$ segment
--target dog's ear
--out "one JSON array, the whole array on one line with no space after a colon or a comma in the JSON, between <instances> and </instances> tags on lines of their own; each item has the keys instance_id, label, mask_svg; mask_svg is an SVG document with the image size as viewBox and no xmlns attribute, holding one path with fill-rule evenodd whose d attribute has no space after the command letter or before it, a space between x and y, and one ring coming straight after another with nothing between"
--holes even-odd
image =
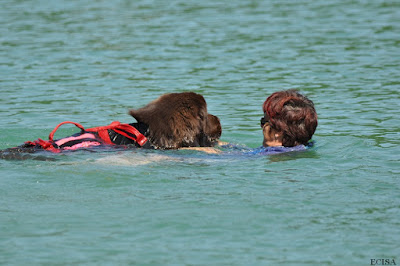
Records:
<instances>
[{"instance_id":1,"label":"dog's ear","mask_svg":"<svg viewBox=\"0 0 400 266\"><path fill-rule=\"evenodd\" d=\"M137 120L137 122L140 122L148 124L148 122L153 120L156 119L158 113L163 106L162 106L165 101L164 98L168 97L167 95L163 95L151 102L145 106L139 109L133 109L129 110L129 114Z\"/></svg>"},{"instance_id":2,"label":"dog's ear","mask_svg":"<svg viewBox=\"0 0 400 266\"><path fill-rule=\"evenodd\" d=\"M207 114L205 121L205 126L202 132L197 136L198 142L200 147L213 147L216 143L216 142L220 137L222 133L222 129L219 118L216 116L209 114Z\"/></svg>"},{"instance_id":3,"label":"dog's ear","mask_svg":"<svg viewBox=\"0 0 400 266\"><path fill-rule=\"evenodd\" d=\"M211 141L215 141L220 138L222 133L222 129L221 125L220 120L218 117L211 114L208 114L207 116L207 120L205 130L204 132L206 136L208 136Z\"/></svg>"},{"instance_id":4,"label":"dog's ear","mask_svg":"<svg viewBox=\"0 0 400 266\"><path fill-rule=\"evenodd\" d=\"M130 109L128 113L130 115L134 118L135 118L137 122L141 122L140 116L137 111L138 110L132 109Z\"/></svg>"},{"instance_id":5,"label":"dog's ear","mask_svg":"<svg viewBox=\"0 0 400 266\"><path fill-rule=\"evenodd\" d=\"M136 119L137 122L143 122L143 124L145 119L146 121L146 115L138 109L134 110L136 109L131 109L128 114L132 116L132 117Z\"/></svg>"}]
</instances>

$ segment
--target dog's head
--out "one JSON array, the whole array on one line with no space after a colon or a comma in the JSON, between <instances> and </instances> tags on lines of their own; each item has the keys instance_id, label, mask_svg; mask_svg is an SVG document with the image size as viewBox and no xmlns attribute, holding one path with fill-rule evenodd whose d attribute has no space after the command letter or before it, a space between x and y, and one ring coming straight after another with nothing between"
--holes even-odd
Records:
<instances>
[{"instance_id":1,"label":"dog's head","mask_svg":"<svg viewBox=\"0 0 400 266\"><path fill-rule=\"evenodd\" d=\"M148 137L152 144L158 148L167 149L174 149L182 147L205 146L210 146L221 136L221 126L218 117L208 114L206 101L202 95L191 92L184 92L182 93L172 93L163 95L142 108L134 110L130 110L129 114L135 118L139 122L146 123L149 127L149 135Z\"/></svg>"},{"instance_id":2,"label":"dog's head","mask_svg":"<svg viewBox=\"0 0 400 266\"><path fill-rule=\"evenodd\" d=\"M221 136L222 132L222 128L218 117L211 114L208 114L207 116L205 128L203 133L199 138L199 146L204 147L210 147L215 145L215 144Z\"/></svg>"}]
</instances>

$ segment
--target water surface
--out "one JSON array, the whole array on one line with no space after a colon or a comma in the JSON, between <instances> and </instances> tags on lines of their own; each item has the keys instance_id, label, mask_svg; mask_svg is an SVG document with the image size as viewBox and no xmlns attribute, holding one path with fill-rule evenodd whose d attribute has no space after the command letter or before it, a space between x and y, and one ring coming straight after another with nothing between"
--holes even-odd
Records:
<instances>
[{"instance_id":1,"label":"water surface","mask_svg":"<svg viewBox=\"0 0 400 266\"><path fill-rule=\"evenodd\" d=\"M369 265L372 258L388 258L400 263L398 239L400 234L399 147L400 128L398 111L400 106L400 4L396 1L208 1L32 1L4 0L0 14L0 149L16 146L27 140L46 138L55 125L66 120L78 122L87 127L106 125L113 121L133 122L126 110L143 106L163 93L189 91L203 94L207 101L209 112L219 116L223 127L222 140L254 148L261 145L262 137L259 125L262 103L269 94L277 90L297 88L315 102L320 124L314 137L316 146L307 152L258 157L227 154L213 155L183 151L134 151L94 153L79 152L57 157L56 161L0 161L0 265L68 265L72 264L93 265L124 264L153 265L350 265ZM58 134L65 136L77 131L65 125Z\"/></svg>"}]
</instances>

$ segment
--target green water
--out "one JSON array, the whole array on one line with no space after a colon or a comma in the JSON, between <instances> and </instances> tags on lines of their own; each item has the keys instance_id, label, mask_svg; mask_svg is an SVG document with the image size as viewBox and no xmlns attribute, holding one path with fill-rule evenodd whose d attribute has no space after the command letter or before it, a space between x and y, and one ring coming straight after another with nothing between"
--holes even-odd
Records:
<instances>
[{"instance_id":1,"label":"green water","mask_svg":"<svg viewBox=\"0 0 400 266\"><path fill-rule=\"evenodd\" d=\"M370 265L372 259L393 259L400 264L400 166L400 121L400 3L396 1L339 1L327 0L305 1L82 1L21 1L2 0L0 13L0 149L16 146L27 140L45 138L54 126L65 120L79 122L88 127L105 125L113 121L134 122L127 114L127 109L140 107L166 92L194 91L206 96L209 112L219 116L223 127L222 140L254 148L261 145L262 136L259 124L262 103L269 94L280 89L297 88L314 100L319 116L319 126L314 137L316 146L307 152L273 156L255 157L236 155L206 155L198 152L176 151L131 151L112 153L74 153L51 162L33 161L0 161L0 264L11 265ZM60 136L70 135L77 130L67 126L60 130Z\"/></svg>"}]
</instances>

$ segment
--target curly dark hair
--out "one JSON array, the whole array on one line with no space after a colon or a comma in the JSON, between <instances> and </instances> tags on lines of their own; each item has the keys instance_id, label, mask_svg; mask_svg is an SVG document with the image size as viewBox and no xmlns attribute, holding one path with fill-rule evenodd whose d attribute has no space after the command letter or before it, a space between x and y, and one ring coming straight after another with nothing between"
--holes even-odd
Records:
<instances>
[{"instance_id":1,"label":"curly dark hair","mask_svg":"<svg viewBox=\"0 0 400 266\"><path fill-rule=\"evenodd\" d=\"M301 94L296 90L290 90L275 92L267 98L263 105L264 116L263 121L268 122L272 128L280 132L283 132L283 136L282 145L286 147L291 147L302 144L305 145L310 141L318 125L317 114L312 101L305 96Z\"/></svg>"}]
</instances>

